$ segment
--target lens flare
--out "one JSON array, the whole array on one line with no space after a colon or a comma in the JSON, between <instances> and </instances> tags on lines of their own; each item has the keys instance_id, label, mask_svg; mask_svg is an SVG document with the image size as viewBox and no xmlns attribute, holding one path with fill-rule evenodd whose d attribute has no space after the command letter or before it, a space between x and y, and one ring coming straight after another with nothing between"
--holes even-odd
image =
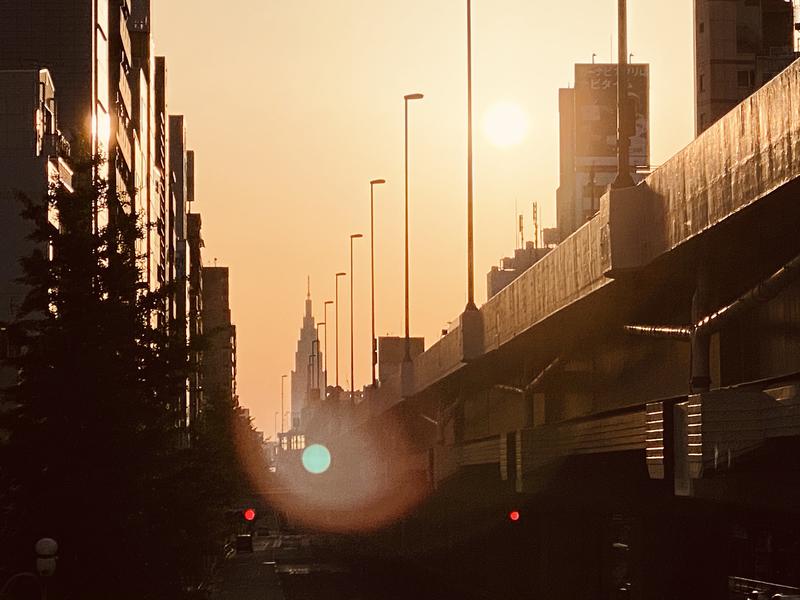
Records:
<instances>
[{"instance_id":1,"label":"lens flare","mask_svg":"<svg viewBox=\"0 0 800 600\"><path fill-rule=\"evenodd\" d=\"M331 455L328 449L324 446L320 444L313 444L304 449L302 456L302 462L303 466L309 473L316 474L321 474L329 469L331 462Z\"/></svg>"}]
</instances>

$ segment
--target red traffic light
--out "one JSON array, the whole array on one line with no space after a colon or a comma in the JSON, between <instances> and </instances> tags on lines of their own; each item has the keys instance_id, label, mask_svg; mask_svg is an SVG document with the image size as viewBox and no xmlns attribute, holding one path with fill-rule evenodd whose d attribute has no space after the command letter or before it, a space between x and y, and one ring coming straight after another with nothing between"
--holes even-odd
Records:
<instances>
[{"instance_id":1,"label":"red traffic light","mask_svg":"<svg viewBox=\"0 0 800 600\"><path fill-rule=\"evenodd\" d=\"M252 508L247 508L243 513L244 519L247 521L252 521L255 519L256 515L256 511Z\"/></svg>"},{"instance_id":2,"label":"red traffic light","mask_svg":"<svg viewBox=\"0 0 800 600\"><path fill-rule=\"evenodd\" d=\"M520 520L521 516L520 512L515 510L510 512L508 516L511 521L516 522Z\"/></svg>"}]
</instances>

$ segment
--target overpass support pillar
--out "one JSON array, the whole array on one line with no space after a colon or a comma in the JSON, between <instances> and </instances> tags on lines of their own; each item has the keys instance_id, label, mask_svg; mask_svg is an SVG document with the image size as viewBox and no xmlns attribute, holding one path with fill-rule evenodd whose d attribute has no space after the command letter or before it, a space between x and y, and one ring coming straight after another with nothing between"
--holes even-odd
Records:
<instances>
[{"instance_id":1,"label":"overpass support pillar","mask_svg":"<svg viewBox=\"0 0 800 600\"><path fill-rule=\"evenodd\" d=\"M473 309L466 309L460 317L461 343L462 362L470 362L480 357L484 352L483 327L483 317L480 311Z\"/></svg>"},{"instance_id":2,"label":"overpass support pillar","mask_svg":"<svg viewBox=\"0 0 800 600\"><path fill-rule=\"evenodd\" d=\"M600 243L600 255L603 272L608 277L617 278L640 269L649 263L655 256L655 249L659 247L661 234L659 220L659 208L657 200L645 184L633 187L618 189L611 189L601 198L600 205L601 236Z\"/></svg>"}]
</instances>

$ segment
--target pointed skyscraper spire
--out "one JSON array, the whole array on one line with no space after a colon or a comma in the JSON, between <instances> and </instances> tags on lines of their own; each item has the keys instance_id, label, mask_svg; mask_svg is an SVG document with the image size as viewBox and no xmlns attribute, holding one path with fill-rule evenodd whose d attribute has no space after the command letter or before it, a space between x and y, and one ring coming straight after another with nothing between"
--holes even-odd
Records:
<instances>
[{"instance_id":1,"label":"pointed skyscraper spire","mask_svg":"<svg viewBox=\"0 0 800 600\"><path fill-rule=\"evenodd\" d=\"M306 304L306 317L309 318L312 316L312 304L310 292L310 274L307 277L307 296L305 304Z\"/></svg>"}]
</instances>

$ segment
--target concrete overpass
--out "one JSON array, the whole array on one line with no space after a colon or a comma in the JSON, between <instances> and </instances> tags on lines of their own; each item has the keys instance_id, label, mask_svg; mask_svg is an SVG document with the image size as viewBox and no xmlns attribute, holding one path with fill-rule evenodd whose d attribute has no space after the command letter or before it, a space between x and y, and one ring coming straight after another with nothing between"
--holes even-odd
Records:
<instances>
[{"instance_id":1,"label":"concrete overpass","mask_svg":"<svg viewBox=\"0 0 800 600\"><path fill-rule=\"evenodd\" d=\"M611 591L615 566L624 562L637 597L720 597L723 574L732 575L729 559L720 556L737 527L752 537L754 511L775 519L763 527L772 532L800 507L800 283L800 63L795 63L705 132L636 187L606 193L598 214L479 310L462 315L460 324L357 406L337 409L337 417L317 421L317 436L339 450L341 471L352 478L375 476L357 467L365 454L390 456L391 466L380 470L387 494L416 480L450 498L449 539L511 503L524 504L537 514L537 533L522 548L538 543L536 564L547 563L534 588L552 598ZM571 560L595 560L598 580L584 586L570 583L569 592L548 586L556 573L567 574ZM430 543L431 512L421 509L404 528L405 546ZM562 540L592 530L590 552ZM620 558L606 547L637 547L636 558ZM787 571L786 578L800 586L800 567ZM664 573L653 572L652 561L672 564ZM682 581L694 585L677 594ZM588 522L574 515L595 514Z\"/></svg>"}]
</instances>

